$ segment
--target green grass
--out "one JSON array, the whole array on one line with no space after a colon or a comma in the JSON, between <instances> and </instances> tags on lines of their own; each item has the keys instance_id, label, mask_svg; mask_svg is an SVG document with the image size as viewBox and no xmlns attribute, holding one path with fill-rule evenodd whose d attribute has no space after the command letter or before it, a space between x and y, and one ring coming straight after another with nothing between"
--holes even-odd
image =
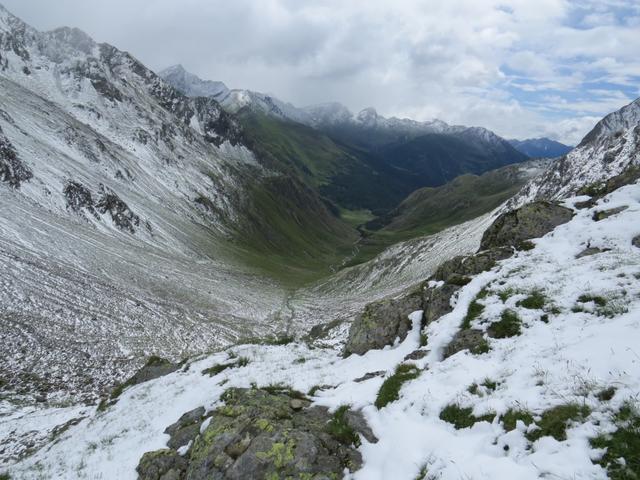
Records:
<instances>
[{"instance_id":1,"label":"green grass","mask_svg":"<svg viewBox=\"0 0 640 480\"><path fill-rule=\"evenodd\" d=\"M368 222L374 219L375 217L370 210L363 209L355 210L349 210L344 208L340 208L340 218L345 222L355 228Z\"/></svg>"},{"instance_id":2,"label":"green grass","mask_svg":"<svg viewBox=\"0 0 640 480\"><path fill-rule=\"evenodd\" d=\"M614 417L614 422L617 427L615 432L598 436L590 441L592 448L607 449L597 463L607 470L608 478L615 480L630 480L640 478L640 414L636 406L626 403ZM621 457L625 462L620 462Z\"/></svg>"},{"instance_id":3,"label":"green grass","mask_svg":"<svg viewBox=\"0 0 640 480\"><path fill-rule=\"evenodd\" d=\"M467 389L468 392L475 395L480 395L481 393L479 389L480 385L484 387L488 390L492 392L496 390L498 383L488 378L487 378L479 385L476 383L471 384Z\"/></svg>"},{"instance_id":4,"label":"green grass","mask_svg":"<svg viewBox=\"0 0 640 480\"><path fill-rule=\"evenodd\" d=\"M616 388L614 387L609 387L605 389L603 389L596 394L596 398L602 402L606 401L610 401L614 396L616 392Z\"/></svg>"},{"instance_id":5,"label":"green grass","mask_svg":"<svg viewBox=\"0 0 640 480\"><path fill-rule=\"evenodd\" d=\"M544 412L541 417L536 423L539 428L526 434L527 438L532 442L546 436L552 437L559 441L566 441L566 430L571 422L579 422L584 420L590 415L590 410L587 406L574 403L567 404L558 406Z\"/></svg>"},{"instance_id":6,"label":"green grass","mask_svg":"<svg viewBox=\"0 0 640 480\"><path fill-rule=\"evenodd\" d=\"M542 292L535 290L537 291L532 292L529 296L524 299L517 302L517 305L527 309L543 309L547 301L546 296Z\"/></svg>"},{"instance_id":7,"label":"green grass","mask_svg":"<svg viewBox=\"0 0 640 480\"><path fill-rule=\"evenodd\" d=\"M9 474L7 473L0 473L0 480L11 480L11 478Z\"/></svg>"},{"instance_id":8,"label":"green grass","mask_svg":"<svg viewBox=\"0 0 640 480\"><path fill-rule=\"evenodd\" d=\"M446 283L453 285L460 286L464 286L471 282L471 278L466 276L460 275L453 275L447 279Z\"/></svg>"},{"instance_id":9,"label":"green grass","mask_svg":"<svg viewBox=\"0 0 640 480\"><path fill-rule=\"evenodd\" d=\"M513 409L509 409L500 419L506 432L513 431L516 427L518 419L528 426L534 422L533 415L528 411Z\"/></svg>"},{"instance_id":10,"label":"green grass","mask_svg":"<svg viewBox=\"0 0 640 480\"><path fill-rule=\"evenodd\" d=\"M521 320L513 310L507 309L502 312L500 321L491 324L488 330L491 337L498 339L512 337L521 334Z\"/></svg>"},{"instance_id":11,"label":"green grass","mask_svg":"<svg viewBox=\"0 0 640 480\"><path fill-rule=\"evenodd\" d=\"M418 377L420 373L417 367L411 364L401 364L396 367L395 373L384 381L378 392L374 405L379 409L383 408L386 405L399 399L399 393L403 384Z\"/></svg>"},{"instance_id":12,"label":"green grass","mask_svg":"<svg viewBox=\"0 0 640 480\"><path fill-rule=\"evenodd\" d=\"M483 312L486 306L480 304L475 298L470 304L461 326L462 329L469 329L471 326L471 322L479 317Z\"/></svg>"},{"instance_id":13,"label":"green grass","mask_svg":"<svg viewBox=\"0 0 640 480\"><path fill-rule=\"evenodd\" d=\"M339 442L346 445L352 445L359 447L361 442L358 435L348 423L346 419L346 414L350 407L347 406L341 406L336 410L328 424L327 429L329 434Z\"/></svg>"},{"instance_id":14,"label":"green grass","mask_svg":"<svg viewBox=\"0 0 640 480\"><path fill-rule=\"evenodd\" d=\"M504 303L511 297L517 293L518 292L514 289L509 287L498 292L498 296L503 303Z\"/></svg>"},{"instance_id":15,"label":"green grass","mask_svg":"<svg viewBox=\"0 0 640 480\"><path fill-rule=\"evenodd\" d=\"M581 303L585 303L594 302L597 306L602 307L606 306L607 302L607 299L601 296L590 294L583 294L578 297L577 302Z\"/></svg>"},{"instance_id":16,"label":"green grass","mask_svg":"<svg viewBox=\"0 0 640 480\"><path fill-rule=\"evenodd\" d=\"M251 361L246 357L239 357L236 361L232 362L217 364L209 368L202 370L203 375L215 376L230 368L235 368L244 367L248 365Z\"/></svg>"},{"instance_id":17,"label":"green grass","mask_svg":"<svg viewBox=\"0 0 640 480\"><path fill-rule=\"evenodd\" d=\"M474 410L470 407L461 407L455 404L452 404L445 407L440 413L439 418L444 421L453 425L457 429L461 429L471 427L476 423L482 421L492 422L496 415L495 413L491 413L478 417L474 416L472 412Z\"/></svg>"},{"instance_id":18,"label":"green grass","mask_svg":"<svg viewBox=\"0 0 640 480\"><path fill-rule=\"evenodd\" d=\"M483 338L478 344L478 345L470 349L470 352L473 354L478 355L482 354L487 353L490 351L490 346L487 340Z\"/></svg>"},{"instance_id":19,"label":"green grass","mask_svg":"<svg viewBox=\"0 0 640 480\"><path fill-rule=\"evenodd\" d=\"M427 346L428 342L428 335L424 332L420 334L420 347L424 347Z\"/></svg>"}]
</instances>

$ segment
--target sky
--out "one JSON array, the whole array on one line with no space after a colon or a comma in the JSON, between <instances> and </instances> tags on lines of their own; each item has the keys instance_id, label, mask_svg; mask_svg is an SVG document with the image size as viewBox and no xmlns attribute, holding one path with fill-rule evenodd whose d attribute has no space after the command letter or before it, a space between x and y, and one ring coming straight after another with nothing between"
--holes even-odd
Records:
<instances>
[{"instance_id":1,"label":"sky","mask_svg":"<svg viewBox=\"0 0 640 480\"><path fill-rule=\"evenodd\" d=\"M380 114L424 120L436 118L455 124L484 126L507 138L549 137L575 146L602 116L640 97L640 1L634 0L169 0L0 0L10 11L41 31L61 26L79 27L98 41L109 43L129 52L156 71L177 63L204 79L222 80L231 88L246 88L271 94L299 106L338 100L356 112L372 105Z\"/></svg>"}]
</instances>

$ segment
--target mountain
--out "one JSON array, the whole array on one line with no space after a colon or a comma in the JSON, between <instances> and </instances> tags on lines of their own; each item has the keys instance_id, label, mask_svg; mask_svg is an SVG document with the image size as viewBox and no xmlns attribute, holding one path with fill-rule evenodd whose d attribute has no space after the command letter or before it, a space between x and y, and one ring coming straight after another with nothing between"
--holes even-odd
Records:
<instances>
[{"instance_id":1,"label":"mountain","mask_svg":"<svg viewBox=\"0 0 640 480\"><path fill-rule=\"evenodd\" d=\"M508 141L514 148L531 158L555 158L566 154L573 148L559 142L543 137L540 138L535 138L522 140L512 139Z\"/></svg>"},{"instance_id":2,"label":"mountain","mask_svg":"<svg viewBox=\"0 0 640 480\"><path fill-rule=\"evenodd\" d=\"M558 199L577 193L580 189L590 186L596 186L617 175L640 164L640 98L623 108L604 117L582 140L579 145L550 165L546 172L526 186L523 190L513 201L514 205L537 199Z\"/></svg>"},{"instance_id":3,"label":"mountain","mask_svg":"<svg viewBox=\"0 0 640 480\"><path fill-rule=\"evenodd\" d=\"M203 80L185 70L182 65L175 65L164 70L158 73L158 75L182 93L191 97L212 97L217 100L226 97L230 91L224 83L219 81Z\"/></svg>"},{"instance_id":4,"label":"mountain","mask_svg":"<svg viewBox=\"0 0 640 480\"><path fill-rule=\"evenodd\" d=\"M245 120L245 129L257 144L261 144L282 165L297 163L296 169L307 169L304 174L308 178L318 174L323 178L312 178L311 182L321 186L319 192L339 207L348 210L368 209L377 214L390 210L417 188L441 185L464 173L478 174L506 165L527 160L527 156L516 151L508 142L486 129L479 127L450 126L441 121L420 122L408 119L386 118L380 115L372 108L367 108L355 115L338 102L299 108L270 96L246 90L232 90L216 98L224 108L233 113L240 113ZM190 90L182 77L197 78L178 65L159 73L167 81L188 95L197 94L201 89ZM286 134L280 136L286 143L305 130L306 145L274 145L274 137L286 130ZM332 142L333 159L327 160L326 142ZM200 80L190 80L188 85L199 85L207 82ZM324 145L316 155L311 145ZM287 122L305 125L318 133L313 132Z\"/></svg>"},{"instance_id":5,"label":"mountain","mask_svg":"<svg viewBox=\"0 0 640 480\"><path fill-rule=\"evenodd\" d=\"M285 176L265 166L266 161L248 147L240 122L210 97L186 97L126 52L94 41L78 29L64 28L39 33L5 10L0 8L0 254L0 288L3 344L0 374L13 391L41 389L53 396L88 399L134 368L151 351L177 357L198 353L246 336L262 334L285 323L278 316L290 288L330 273L329 266L349 253L358 233L331 213L317 192L293 176ZM248 289L253 292L250 300L242 294Z\"/></svg>"}]
</instances>

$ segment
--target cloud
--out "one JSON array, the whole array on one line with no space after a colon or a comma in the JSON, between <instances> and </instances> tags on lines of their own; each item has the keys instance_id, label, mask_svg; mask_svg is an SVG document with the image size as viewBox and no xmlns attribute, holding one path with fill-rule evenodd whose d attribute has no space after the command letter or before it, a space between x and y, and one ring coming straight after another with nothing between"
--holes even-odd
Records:
<instances>
[{"instance_id":1,"label":"cloud","mask_svg":"<svg viewBox=\"0 0 640 480\"><path fill-rule=\"evenodd\" d=\"M268 92L299 105L337 100L355 110L374 105L381 113L427 119L436 116L448 122L486 126L505 136L528 137L546 132L563 141L575 143L601 116L629 102L637 94L640 75L640 6L632 0L452 0L445 2L433 0L370 0L366 1L318 0L303 2L296 0L194 0L172 1L112 0L105 2L82 0L4 0L5 6L37 28L47 29L62 25L78 26L97 39L127 50L156 70L178 62L204 78L222 80L230 86Z\"/></svg>"}]
</instances>

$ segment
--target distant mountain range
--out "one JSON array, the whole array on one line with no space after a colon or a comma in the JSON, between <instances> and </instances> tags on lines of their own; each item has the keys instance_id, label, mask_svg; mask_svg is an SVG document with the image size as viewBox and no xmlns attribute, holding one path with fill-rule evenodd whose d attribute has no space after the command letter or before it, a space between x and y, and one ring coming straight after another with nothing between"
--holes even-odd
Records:
<instances>
[{"instance_id":1,"label":"distant mountain range","mask_svg":"<svg viewBox=\"0 0 640 480\"><path fill-rule=\"evenodd\" d=\"M182 93L191 97L206 94L216 99L227 112L237 115L243 123L248 136L254 139L254 146L268 151L270 157L286 171L292 164L306 179L317 185L322 195L339 208L372 210L377 214L390 210L417 188L441 185L464 173L481 174L490 170L526 160L528 156L516 150L504 139L482 127L451 126L440 120L421 122L409 119L387 118L378 114L374 108L367 108L355 115L340 103L328 103L300 108L269 95L247 90L230 90L224 84L201 79L178 65L162 71L158 74ZM309 149L311 145L322 145L333 152L321 165L310 165L309 160L315 156ZM305 141L295 142L302 135Z\"/></svg>"},{"instance_id":2,"label":"distant mountain range","mask_svg":"<svg viewBox=\"0 0 640 480\"><path fill-rule=\"evenodd\" d=\"M512 139L508 142L517 150L531 158L555 158L565 155L574 148L545 137L541 138L521 140Z\"/></svg>"}]
</instances>

